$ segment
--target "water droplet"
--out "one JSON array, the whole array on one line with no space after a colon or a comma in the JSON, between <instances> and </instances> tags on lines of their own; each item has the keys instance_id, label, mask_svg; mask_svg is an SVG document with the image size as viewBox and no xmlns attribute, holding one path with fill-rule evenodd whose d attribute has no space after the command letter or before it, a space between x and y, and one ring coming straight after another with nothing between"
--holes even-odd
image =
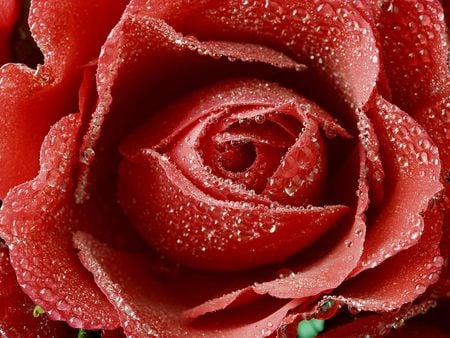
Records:
<instances>
[{"instance_id":1,"label":"water droplet","mask_svg":"<svg viewBox=\"0 0 450 338\"><path fill-rule=\"evenodd\" d=\"M433 259L433 264L437 267L439 268L440 267L444 264L444 258L441 256L435 256Z\"/></svg>"},{"instance_id":2,"label":"water droplet","mask_svg":"<svg viewBox=\"0 0 450 338\"><path fill-rule=\"evenodd\" d=\"M439 279L439 274L434 272L432 274L431 272L428 276L428 280L429 279L431 283L434 283L438 281Z\"/></svg>"},{"instance_id":3,"label":"water droplet","mask_svg":"<svg viewBox=\"0 0 450 338\"><path fill-rule=\"evenodd\" d=\"M277 274L278 278L282 278L291 277L295 276L295 272L291 270L286 268L281 268L283 269L278 270Z\"/></svg>"},{"instance_id":4,"label":"water droplet","mask_svg":"<svg viewBox=\"0 0 450 338\"><path fill-rule=\"evenodd\" d=\"M47 288L44 288L40 290L39 294L40 294L42 299L47 301L51 301L53 298L53 294L51 290Z\"/></svg>"},{"instance_id":5,"label":"water droplet","mask_svg":"<svg viewBox=\"0 0 450 338\"><path fill-rule=\"evenodd\" d=\"M415 290L417 294L421 294L425 292L426 288L426 286L420 283L419 283L415 286Z\"/></svg>"},{"instance_id":6,"label":"water droplet","mask_svg":"<svg viewBox=\"0 0 450 338\"><path fill-rule=\"evenodd\" d=\"M62 300L61 300L57 302L56 308L61 311L67 311L69 309L69 305L66 301Z\"/></svg>"},{"instance_id":7,"label":"water droplet","mask_svg":"<svg viewBox=\"0 0 450 338\"><path fill-rule=\"evenodd\" d=\"M47 173L46 182L49 187L55 187L57 184L60 177L60 174L55 170L51 170Z\"/></svg>"},{"instance_id":8,"label":"water droplet","mask_svg":"<svg viewBox=\"0 0 450 338\"><path fill-rule=\"evenodd\" d=\"M91 148L87 148L82 152L81 157L81 162L85 164L89 164L91 162L95 155L95 151Z\"/></svg>"},{"instance_id":9,"label":"water droplet","mask_svg":"<svg viewBox=\"0 0 450 338\"><path fill-rule=\"evenodd\" d=\"M399 156L398 161L401 168L407 168L409 166L409 162L408 159L404 156Z\"/></svg>"},{"instance_id":10,"label":"water droplet","mask_svg":"<svg viewBox=\"0 0 450 338\"><path fill-rule=\"evenodd\" d=\"M265 117L262 115L256 115L254 118L256 123L259 124L263 124L265 121Z\"/></svg>"},{"instance_id":11,"label":"water droplet","mask_svg":"<svg viewBox=\"0 0 450 338\"><path fill-rule=\"evenodd\" d=\"M263 337L265 337L269 336L272 332L270 329L266 328L265 328L261 330L261 333Z\"/></svg>"},{"instance_id":12,"label":"water droplet","mask_svg":"<svg viewBox=\"0 0 450 338\"><path fill-rule=\"evenodd\" d=\"M429 16L427 15L419 15L419 19L423 25L428 26L431 24L431 20Z\"/></svg>"},{"instance_id":13,"label":"water droplet","mask_svg":"<svg viewBox=\"0 0 450 338\"><path fill-rule=\"evenodd\" d=\"M410 238L411 240L415 240L419 238L420 236L420 232L418 231L413 231L412 233L411 231Z\"/></svg>"},{"instance_id":14,"label":"water droplet","mask_svg":"<svg viewBox=\"0 0 450 338\"><path fill-rule=\"evenodd\" d=\"M335 13L333 8L330 4L326 3L321 3L317 8L317 12L329 17L334 15Z\"/></svg>"},{"instance_id":15,"label":"water droplet","mask_svg":"<svg viewBox=\"0 0 450 338\"><path fill-rule=\"evenodd\" d=\"M429 157L427 153L425 152L419 152L421 153L417 154L417 159L418 157L419 161L425 164L427 164L429 161Z\"/></svg>"},{"instance_id":16,"label":"water droplet","mask_svg":"<svg viewBox=\"0 0 450 338\"><path fill-rule=\"evenodd\" d=\"M291 181L284 189L284 191L288 196L292 196L297 192L298 188L299 187L294 184L293 185Z\"/></svg>"},{"instance_id":17,"label":"water droplet","mask_svg":"<svg viewBox=\"0 0 450 338\"><path fill-rule=\"evenodd\" d=\"M77 328L82 328L83 324L81 320L75 317L71 317L69 320L69 324L70 323L72 327Z\"/></svg>"}]
</instances>

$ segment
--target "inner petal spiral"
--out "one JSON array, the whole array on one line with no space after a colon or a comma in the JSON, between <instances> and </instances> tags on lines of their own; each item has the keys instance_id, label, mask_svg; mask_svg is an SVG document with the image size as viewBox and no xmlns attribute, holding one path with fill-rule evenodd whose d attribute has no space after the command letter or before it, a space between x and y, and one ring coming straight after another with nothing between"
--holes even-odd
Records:
<instances>
[{"instance_id":1,"label":"inner petal spiral","mask_svg":"<svg viewBox=\"0 0 450 338\"><path fill-rule=\"evenodd\" d=\"M313 242L332 226L349 209L344 206L330 206L312 207L311 204L320 205L327 171L326 146L322 130L325 125L336 134L344 135L345 131L327 114L298 94L274 84L258 80L235 80L217 84L189 96L155 114L145 126L129 136L120 149L125 157L121 168L119 189L121 204L134 225L154 249L180 263L196 268L212 270L236 270L284 260Z\"/></svg>"}]
</instances>

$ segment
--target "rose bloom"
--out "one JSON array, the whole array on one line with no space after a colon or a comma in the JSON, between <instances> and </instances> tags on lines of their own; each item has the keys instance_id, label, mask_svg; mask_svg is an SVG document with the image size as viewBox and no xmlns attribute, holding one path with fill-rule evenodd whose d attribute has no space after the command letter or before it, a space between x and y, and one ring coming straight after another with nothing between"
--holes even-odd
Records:
<instances>
[{"instance_id":1,"label":"rose bloom","mask_svg":"<svg viewBox=\"0 0 450 338\"><path fill-rule=\"evenodd\" d=\"M0 200L0 334L5 337L69 337L89 335L108 337L292 337L305 335L305 324L322 337L400 337L449 337L448 319L450 286L447 262L449 256L450 98L448 55L449 2L434 0L338 0L334 1L210 0L36 0L32 1L0 0Z\"/></svg>"}]
</instances>

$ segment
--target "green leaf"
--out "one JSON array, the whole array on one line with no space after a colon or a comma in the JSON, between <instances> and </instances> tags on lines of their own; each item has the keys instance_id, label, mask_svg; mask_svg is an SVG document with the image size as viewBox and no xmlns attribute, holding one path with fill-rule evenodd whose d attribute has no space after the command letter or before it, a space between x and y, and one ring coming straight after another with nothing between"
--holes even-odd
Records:
<instances>
[{"instance_id":1,"label":"green leaf","mask_svg":"<svg viewBox=\"0 0 450 338\"><path fill-rule=\"evenodd\" d=\"M101 338L101 332L100 330L96 331L85 330L83 329L79 329L78 334L78 338Z\"/></svg>"},{"instance_id":2,"label":"green leaf","mask_svg":"<svg viewBox=\"0 0 450 338\"><path fill-rule=\"evenodd\" d=\"M39 306L35 306L33 310L33 315L36 319L37 318L41 315L45 313L45 311Z\"/></svg>"},{"instance_id":3,"label":"green leaf","mask_svg":"<svg viewBox=\"0 0 450 338\"><path fill-rule=\"evenodd\" d=\"M314 318L310 320L304 320L300 322L297 331L297 336L300 338L313 338L317 336L318 334L324 330L325 322L324 320L319 320Z\"/></svg>"}]
</instances>

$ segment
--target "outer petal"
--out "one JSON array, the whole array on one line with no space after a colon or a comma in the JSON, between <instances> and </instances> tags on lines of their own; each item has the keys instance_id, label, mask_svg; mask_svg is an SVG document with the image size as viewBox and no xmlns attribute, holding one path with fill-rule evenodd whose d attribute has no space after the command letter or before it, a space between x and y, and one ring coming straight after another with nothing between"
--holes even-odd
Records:
<instances>
[{"instance_id":1,"label":"outer petal","mask_svg":"<svg viewBox=\"0 0 450 338\"><path fill-rule=\"evenodd\" d=\"M0 112L0 165L2 172L0 179L0 198L4 197L10 188L33 177L38 172L39 148L43 139L52 124L64 114L76 112L77 88L81 78L82 66L98 56L100 45L121 13L125 4L124 0L112 1L52 1L33 1L30 11L30 22L31 30L45 57L45 64L36 71L29 69L22 65L7 65L0 70L0 104L3 108ZM66 28L63 32L60 27Z\"/></svg>"},{"instance_id":2,"label":"outer petal","mask_svg":"<svg viewBox=\"0 0 450 338\"><path fill-rule=\"evenodd\" d=\"M10 61L11 55L10 35L13 29L19 14L20 8L20 0L2 0L0 3L0 62L0 66L9 61Z\"/></svg>"},{"instance_id":3,"label":"outer petal","mask_svg":"<svg viewBox=\"0 0 450 338\"><path fill-rule=\"evenodd\" d=\"M387 260L377 267L363 272L351 279L335 292L340 295L334 299L347 304L355 309L369 311L389 311L397 309L403 305L412 301L425 292L428 287L438 281L443 261L439 251L439 244L442 231L442 211L436 207L426 214L425 221L426 228L419 243Z\"/></svg>"},{"instance_id":4,"label":"outer petal","mask_svg":"<svg viewBox=\"0 0 450 338\"><path fill-rule=\"evenodd\" d=\"M291 1L277 2L256 2L231 0L219 3L215 1L175 1L167 2L156 0L138 0L132 2L134 8L129 10L142 15L146 14L164 19L178 30L201 37L203 39L236 39L262 42L293 53L296 57L306 61L324 78L330 81L348 102L359 107L365 104L372 92L378 75L378 53L370 26L359 14L351 1L329 1L321 3Z\"/></svg>"},{"instance_id":5,"label":"outer petal","mask_svg":"<svg viewBox=\"0 0 450 338\"><path fill-rule=\"evenodd\" d=\"M126 335L136 337L145 337L156 335L167 337L180 337L184 336L195 337L209 336L220 337L261 337L268 336L278 328L288 311L298 305L298 301L285 301L273 303L263 302L258 305L247 308L237 309L222 315L212 316L203 321L192 322L182 317L182 312L189 307L215 292L223 285L223 276L182 275L175 279L159 276L150 270L142 267L151 266L152 258L144 255L129 254L113 250L105 245L82 233L77 233L75 237L75 244L80 250L80 258L83 263L94 275L96 281L117 309Z\"/></svg>"},{"instance_id":6,"label":"outer petal","mask_svg":"<svg viewBox=\"0 0 450 338\"><path fill-rule=\"evenodd\" d=\"M417 106L429 101L433 101L434 96L447 86L450 76L448 66L448 42L442 6L438 0L428 1L423 0L415 1L389 0L384 3L379 21L380 33L382 41L382 55L394 98L394 102L407 111L412 110Z\"/></svg>"},{"instance_id":7,"label":"outer petal","mask_svg":"<svg viewBox=\"0 0 450 338\"><path fill-rule=\"evenodd\" d=\"M55 322L48 319L46 315L42 315L37 318L33 317L34 304L22 291L17 283L15 273L10 264L8 251L6 245L0 242L0 283L1 287L0 292L0 335L8 337L17 337L30 338L38 336L47 337L76 337L76 332L63 323Z\"/></svg>"},{"instance_id":8,"label":"outer petal","mask_svg":"<svg viewBox=\"0 0 450 338\"><path fill-rule=\"evenodd\" d=\"M384 202L374 214L373 219L369 219L369 229L360 266L354 273L376 266L399 251L417 243L423 230L423 219L420 214L425 210L431 198L443 188L439 180L440 165L437 149L418 123L402 111L380 98L369 112L369 116L373 123L379 139L386 177L385 186L390 188L385 191Z\"/></svg>"},{"instance_id":9,"label":"outer petal","mask_svg":"<svg viewBox=\"0 0 450 338\"><path fill-rule=\"evenodd\" d=\"M81 124L80 116L69 115L56 124L45 139L41 154L41 171L35 179L11 189L4 201L0 215L0 232L10 248L11 262L16 271L18 280L23 289L35 303L41 306L52 320L66 320L73 327L114 329L118 324L115 311L97 287L88 273L79 263L71 242L71 231L82 226L73 211L70 204L72 198L71 194L74 157L77 149L79 128Z\"/></svg>"},{"instance_id":10,"label":"outer petal","mask_svg":"<svg viewBox=\"0 0 450 338\"><path fill-rule=\"evenodd\" d=\"M442 164L441 178L444 183L445 189L439 202L439 206L445 211L444 228L443 238L441 244L442 256L446 258L450 257L450 148L448 144L450 137L450 87L447 91L443 91L442 95L432 102L419 108L416 112L416 117L421 125L425 127L433 141L439 149L439 154ZM443 269L443 274L436 286L434 293L437 297L445 295L449 296L450 288L450 270L449 265L445 265Z\"/></svg>"}]
</instances>

